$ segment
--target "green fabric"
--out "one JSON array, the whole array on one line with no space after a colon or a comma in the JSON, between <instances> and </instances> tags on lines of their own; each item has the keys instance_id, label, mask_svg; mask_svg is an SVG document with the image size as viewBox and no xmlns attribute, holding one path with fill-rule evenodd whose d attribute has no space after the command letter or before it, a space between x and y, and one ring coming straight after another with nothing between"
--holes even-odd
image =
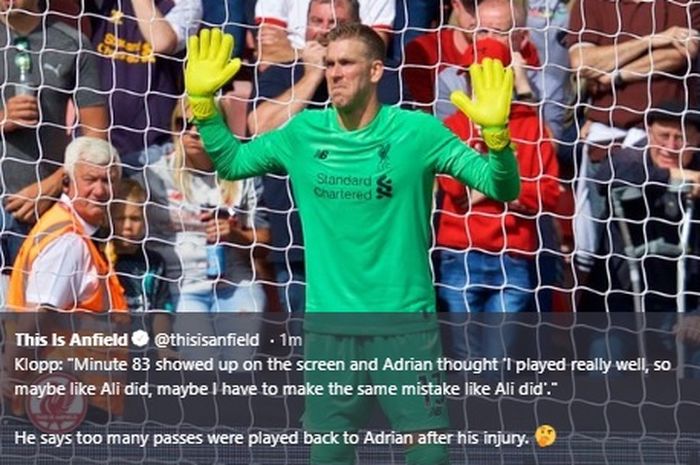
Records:
<instances>
[{"instance_id":1,"label":"green fabric","mask_svg":"<svg viewBox=\"0 0 700 465\"><path fill-rule=\"evenodd\" d=\"M335 109L303 111L282 128L263 135L246 144L239 143L226 126L220 115L198 122L200 134L220 176L226 179L238 179L273 172L289 173L303 228L307 277L307 312L434 312L435 298L428 253L431 242L430 218L434 178L437 173L449 174L489 196L506 202L517 198L520 185L516 161L510 148L484 156L467 146L430 115L382 106L375 119L366 127L351 132L340 127ZM353 319L345 330L364 334L367 329L362 317ZM403 329L387 325L386 332L400 333ZM307 329L314 330L313 321L308 320ZM315 327L320 331L335 328Z\"/></svg>"},{"instance_id":2,"label":"green fabric","mask_svg":"<svg viewBox=\"0 0 700 465\"><path fill-rule=\"evenodd\" d=\"M304 367L304 383L327 387L332 383L354 387L351 395L333 395L327 390L321 395L306 396L305 400L304 429L313 432L355 432L364 428L378 403L389 421L392 430L404 433L411 433L445 429L449 427L446 398L442 395L418 394L402 394L402 386L434 385L439 387L445 380L444 373L437 370L437 360L442 354L439 331L435 329L418 333L384 336L341 336L305 332L305 362L310 363L327 361L336 363L332 369L320 365ZM360 386L396 386L397 394L359 395ZM352 361L375 361L376 365L368 367L353 367ZM338 365L335 361L341 361L344 365Z\"/></svg>"},{"instance_id":3,"label":"green fabric","mask_svg":"<svg viewBox=\"0 0 700 465\"><path fill-rule=\"evenodd\" d=\"M415 445L406 449L406 465L449 465L449 451L447 445L429 444L424 444L422 445Z\"/></svg>"}]
</instances>

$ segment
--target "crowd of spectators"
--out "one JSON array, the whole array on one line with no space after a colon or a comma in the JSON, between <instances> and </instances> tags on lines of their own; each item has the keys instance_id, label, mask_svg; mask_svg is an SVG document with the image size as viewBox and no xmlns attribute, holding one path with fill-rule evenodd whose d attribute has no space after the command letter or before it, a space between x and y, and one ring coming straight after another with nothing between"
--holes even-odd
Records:
<instances>
[{"instance_id":1,"label":"crowd of spectators","mask_svg":"<svg viewBox=\"0 0 700 465\"><path fill-rule=\"evenodd\" d=\"M182 100L186 38L203 26L221 26L236 36L235 54L244 58L244 68L219 101L233 133L250 138L282 126L297 112L329 105L324 78L325 35L337 24L360 21L375 28L390 47L380 91L382 103L433 113L467 143L479 149L483 145L477 128L448 101L451 91L470 89L465 67L486 57L497 58L515 69L510 127L522 176L522 197L509 204L498 203L445 177L436 186L434 257L439 308L448 312L597 311L696 309L698 223L700 122L696 101L700 6L690 1L528 0L121 0L68 1L14 0L0 11L0 55L2 156L0 166L2 271L4 286L22 243L34 225L68 187L63 165L65 148L77 134L109 140L120 156L125 184L103 227L111 262L127 291L128 307L134 310L197 311L304 311L304 243L291 187L284 173L233 183L218 181Z\"/></svg>"}]
</instances>

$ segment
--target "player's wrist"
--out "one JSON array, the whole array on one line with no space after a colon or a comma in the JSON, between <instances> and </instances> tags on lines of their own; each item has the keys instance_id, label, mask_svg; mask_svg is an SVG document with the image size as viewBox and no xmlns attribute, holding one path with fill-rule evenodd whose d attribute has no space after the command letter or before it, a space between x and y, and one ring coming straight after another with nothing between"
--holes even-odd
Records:
<instances>
[{"instance_id":1,"label":"player's wrist","mask_svg":"<svg viewBox=\"0 0 700 465\"><path fill-rule=\"evenodd\" d=\"M511 141L508 126L504 125L502 126L496 126L482 127L481 131L484 141L488 148L494 151L499 151L503 150L510 145Z\"/></svg>"},{"instance_id":2,"label":"player's wrist","mask_svg":"<svg viewBox=\"0 0 700 465\"><path fill-rule=\"evenodd\" d=\"M188 95L188 99L194 118L198 120L204 120L213 117L217 112L216 104L213 95L207 96L198 96Z\"/></svg>"}]
</instances>

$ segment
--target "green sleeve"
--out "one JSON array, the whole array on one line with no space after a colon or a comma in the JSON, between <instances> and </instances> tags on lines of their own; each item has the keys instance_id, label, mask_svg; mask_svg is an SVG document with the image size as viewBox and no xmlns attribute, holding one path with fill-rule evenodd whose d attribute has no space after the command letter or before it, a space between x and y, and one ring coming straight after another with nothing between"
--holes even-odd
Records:
<instances>
[{"instance_id":1,"label":"green sleeve","mask_svg":"<svg viewBox=\"0 0 700 465\"><path fill-rule=\"evenodd\" d=\"M219 112L209 119L195 121L205 149L211 158L217 172L221 178L231 180L242 179L261 175L270 172L280 172L285 170L290 145L289 138L291 122L283 128L258 137L244 145L232 134Z\"/></svg>"},{"instance_id":2,"label":"green sleeve","mask_svg":"<svg viewBox=\"0 0 700 465\"><path fill-rule=\"evenodd\" d=\"M452 176L464 184L479 191L492 199L504 202L512 201L518 198L520 190L520 179L517 162L510 146L499 152L489 150L488 155L483 155L467 145L441 124L433 124L430 131L434 136L431 142L431 159L434 160L436 172Z\"/></svg>"}]
</instances>

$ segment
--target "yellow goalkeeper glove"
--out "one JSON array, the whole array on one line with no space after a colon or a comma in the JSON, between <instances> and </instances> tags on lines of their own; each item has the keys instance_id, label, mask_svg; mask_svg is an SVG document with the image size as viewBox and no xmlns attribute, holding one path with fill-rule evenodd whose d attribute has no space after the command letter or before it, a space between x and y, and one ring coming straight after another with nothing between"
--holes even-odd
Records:
<instances>
[{"instance_id":1,"label":"yellow goalkeeper glove","mask_svg":"<svg viewBox=\"0 0 700 465\"><path fill-rule=\"evenodd\" d=\"M185 87L194 117L198 119L205 119L214 115L216 111L214 100L214 94L237 73L241 65L240 59L231 59L234 42L232 35L222 33L220 29L203 29L198 36L191 36L188 41L188 51L189 55L185 71Z\"/></svg>"},{"instance_id":2,"label":"yellow goalkeeper glove","mask_svg":"<svg viewBox=\"0 0 700 465\"><path fill-rule=\"evenodd\" d=\"M510 135L507 127L508 117L510 112L513 87L513 74L512 69L505 69L499 60L485 58L481 64L472 64L469 69L473 94L476 99L476 103L461 91L456 91L451 94L450 98L453 104L469 117L473 122L482 128L482 133L485 143L490 149L498 151L503 150L510 142Z\"/></svg>"}]
</instances>

